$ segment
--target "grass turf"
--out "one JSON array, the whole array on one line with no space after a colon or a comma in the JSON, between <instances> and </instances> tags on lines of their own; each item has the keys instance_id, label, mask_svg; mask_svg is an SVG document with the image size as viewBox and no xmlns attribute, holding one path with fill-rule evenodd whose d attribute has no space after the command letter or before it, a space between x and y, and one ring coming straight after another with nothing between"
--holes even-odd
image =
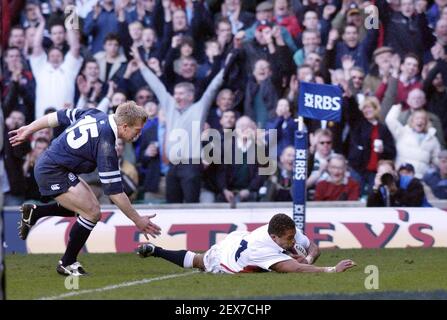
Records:
<instances>
[{"instance_id":1,"label":"grass turf","mask_svg":"<svg viewBox=\"0 0 447 320\"><path fill-rule=\"evenodd\" d=\"M139 259L135 254L82 254L79 259L91 276L80 278L78 295L63 297L70 299L223 299L269 298L292 297L299 295L322 294L358 294L403 291L422 295L436 290L447 291L447 277L445 273L447 262L447 248L408 248L400 249L325 250L315 265L324 266L335 265L340 259L351 258L359 265L345 273L333 274L289 274L267 273L224 275L216 275L201 273L189 274L182 277L161 280L98 292L90 290L133 281L191 272L158 258ZM56 274L55 267L60 255L15 255L6 255L6 285L7 299L35 299L65 294L76 291L66 289L64 285L65 278ZM368 275L365 271L367 265L376 265L379 269L379 290L365 290L365 280Z\"/></svg>"}]
</instances>

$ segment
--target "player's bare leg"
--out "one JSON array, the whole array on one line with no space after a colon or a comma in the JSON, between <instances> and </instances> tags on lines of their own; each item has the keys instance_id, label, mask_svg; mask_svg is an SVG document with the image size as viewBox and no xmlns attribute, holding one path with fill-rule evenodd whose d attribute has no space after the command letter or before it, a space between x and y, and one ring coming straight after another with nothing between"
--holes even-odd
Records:
<instances>
[{"instance_id":1,"label":"player's bare leg","mask_svg":"<svg viewBox=\"0 0 447 320\"><path fill-rule=\"evenodd\" d=\"M70 236L66 251L57 268L58 273L65 275L74 275L78 276L86 274L85 270L82 267L77 261L77 256L87 240L91 232L101 217L100 206L92 190L85 181L81 180L76 186L72 187L65 193L55 198L61 205L70 210L77 212L79 215L77 222L73 226L70 232Z\"/></svg>"},{"instance_id":2,"label":"player's bare leg","mask_svg":"<svg viewBox=\"0 0 447 320\"><path fill-rule=\"evenodd\" d=\"M54 202L52 203L46 204L24 203L21 207L21 218L19 222L19 231L18 235L22 240L26 240L30 230L35 223L41 218L51 216L72 217L76 216L77 211L73 210L71 206L67 209L68 201L65 206L58 202ZM91 191L91 189L85 181L78 177L76 178L79 180L78 184L82 183L87 189ZM95 196L92 200L89 192L86 196L93 201L95 201ZM58 196L55 197L58 199Z\"/></svg>"}]
</instances>

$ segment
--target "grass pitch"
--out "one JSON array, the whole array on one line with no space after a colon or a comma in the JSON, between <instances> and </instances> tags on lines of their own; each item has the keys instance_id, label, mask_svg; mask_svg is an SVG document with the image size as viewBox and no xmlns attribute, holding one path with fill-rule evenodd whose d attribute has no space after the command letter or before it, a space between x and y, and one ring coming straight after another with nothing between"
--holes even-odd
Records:
<instances>
[{"instance_id":1,"label":"grass pitch","mask_svg":"<svg viewBox=\"0 0 447 320\"><path fill-rule=\"evenodd\" d=\"M238 274L234 275L194 273L158 258L141 259L135 254L82 254L79 259L91 275L79 279L79 290L67 290L64 284L66 279L56 273L55 268L60 255L6 255L6 279L7 299L38 299L45 298L68 299L232 299L268 298L277 299L283 298L287 299L313 297L335 297L346 294L379 294L379 298L390 292L402 292L411 295L412 300L419 297L430 298L435 292L440 293L443 297L447 296L447 248L408 248L402 249L325 250L315 265L324 266L333 266L341 259L352 258L359 266L344 273L330 274L284 274L272 273ZM369 265L376 265L379 271L379 290L369 290L365 289L365 281L369 274L365 273L365 268Z\"/></svg>"}]
</instances>

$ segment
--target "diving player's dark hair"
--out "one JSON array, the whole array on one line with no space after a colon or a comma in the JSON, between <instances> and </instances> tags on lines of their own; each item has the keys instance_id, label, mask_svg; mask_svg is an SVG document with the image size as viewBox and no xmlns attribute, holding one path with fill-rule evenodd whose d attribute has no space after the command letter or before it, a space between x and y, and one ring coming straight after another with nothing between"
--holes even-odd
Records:
<instances>
[{"instance_id":1,"label":"diving player's dark hair","mask_svg":"<svg viewBox=\"0 0 447 320\"><path fill-rule=\"evenodd\" d=\"M281 237L287 230L295 229L295 223L288 215L281 213L274 215L271 219L268 226L268 233L271 234Z\"/></svg>"}]
</instances>

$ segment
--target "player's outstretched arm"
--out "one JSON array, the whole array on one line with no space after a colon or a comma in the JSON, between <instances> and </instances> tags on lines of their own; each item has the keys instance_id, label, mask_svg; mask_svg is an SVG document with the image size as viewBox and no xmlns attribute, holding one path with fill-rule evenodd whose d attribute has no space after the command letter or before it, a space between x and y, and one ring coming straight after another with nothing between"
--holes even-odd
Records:
<instances>
[{"instance_id":1,"label":"player's outstretched arm","mask_svg":"<svg viewBox=\"0 0 447 320\"><path fill-rule=\"evenodd\" d=\"M277 272L284 273L296 273L300 272L313 273L323 272L330 273L339 272L343 272L357 265L351 260L343 260L339 262L336 266L332 267L320 267L312 265L299 263L294 259L290 260L282 261L275 264L271 266L271 269Z\"/></svg>"},{"instance_id":2,"label":"player's outstretched arm","mask_svg":"<svg viewBox=\"0 0 447 320\"><path fill-rule=\"evenodd\" d=\"M42 117L38 119L27 125L23 126L18 129L10 131L9 134L9 141L13 147L17 146L26 141L33 133L45 128L54 127L58 127L57 113L53 112Z\"/></svg>"},{"instance_id":3,"label":"player's outstretched arm","mask_svg":"<svg viewBox=\"0 0 447 320\"><path fill-rule=\"evenodd\" d=\"M148 241L147 233L148 234L155 238L156 236L161 234L161 228L157 225L151 222L151 218L155 217L155 214L148 216L140 216L137 211L133 208L129 199L125 193L121 193L115 194L109 196L113 203L118 206L118 207L130 220L134 222L134 223L140 231L142 231Z\"/></svg>"}]
</instances>

